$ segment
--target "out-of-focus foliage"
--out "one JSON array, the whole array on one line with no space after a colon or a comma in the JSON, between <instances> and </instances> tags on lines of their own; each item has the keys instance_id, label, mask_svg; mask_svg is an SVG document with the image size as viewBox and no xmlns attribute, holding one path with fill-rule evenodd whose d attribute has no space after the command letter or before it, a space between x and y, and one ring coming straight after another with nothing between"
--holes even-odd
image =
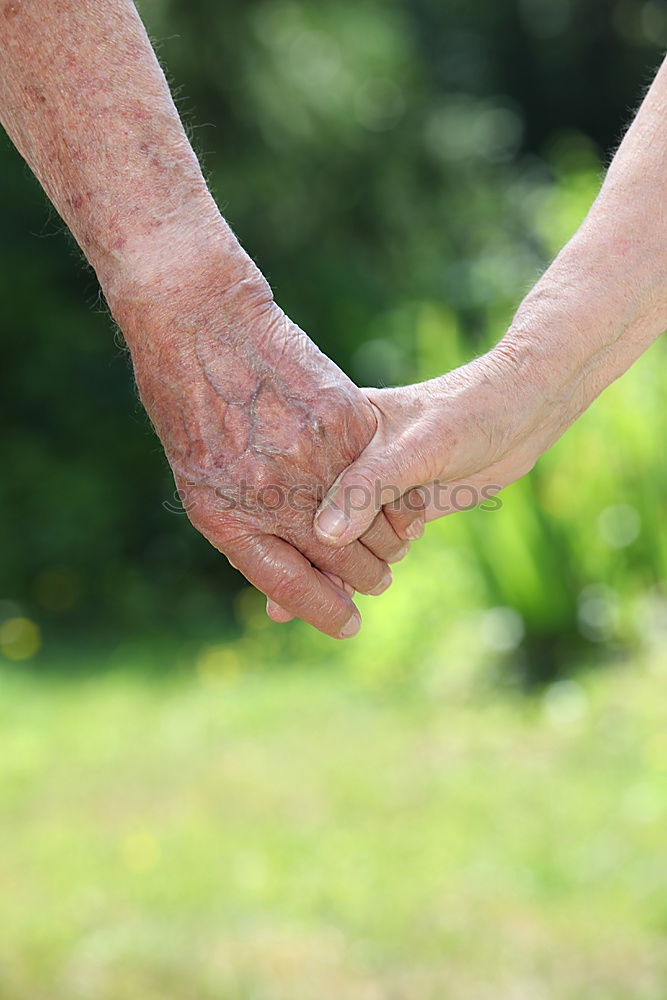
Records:
<instances>
[{"instance_id":1,"label":"out-of-focus foliage","mask_svg":"<svg viewBox=\"0 0 667 1000\"><path fill-rule=\"evenodd\" d=\"M281 305L361 384L390 384L433 375L462 362L500 336L513 310L544 264L577 227L597 189L601 170L667 45L667 4L662 0L510 0L408 0L349 2L146 0L140 4L224 212L271 281ZM59 634L110 638L157 631L202 639L248 623L243 609L255 607L225 562L164 504L174 491L159 448L135 398L127 361L98 302L96 285L7 140L0 147L2 175L0 279L5 354L0 379L3 413L0 543L0 650L10 658L30 658L41 642ZM549 676L579 642L626 643L659 629L663 616L658 586L665 574L667 542L660 516L666 476L661 458L665 419L661 389L662 351L660 347L601 401L525 481L507 492L501 512L458 515L433 526L388 596L367 605L367 636L344 654L351 662L384 663L384 669L407 670L418 652L432 665L463 655L508 656L532 677ZM334 648L297 627L260 633L277 651ZM254 609L248 638L258 631Z\"/></svg>"}]
</instances>

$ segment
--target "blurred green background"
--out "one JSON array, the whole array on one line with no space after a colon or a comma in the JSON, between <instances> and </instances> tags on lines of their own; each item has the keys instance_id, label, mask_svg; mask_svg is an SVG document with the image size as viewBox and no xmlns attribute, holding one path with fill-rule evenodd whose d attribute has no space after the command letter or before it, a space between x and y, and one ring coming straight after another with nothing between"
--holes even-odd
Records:
<instances>
[{"instance_id":1,"label":"blurred green background","mask_svg":"<svg viewBox=\"0 0 667 1000\"><path fill-rule=\"evenodd\" d=\"M418 1000L584 998L663 1000L667 989L666 733L667 561L664 374L667 364L662 341L607 392L525 480L504 491L501 511L474 510L433 523L382 599L361 600L366 626L357 641L337 645L297 623L278 628L265 620L262 601L170 506L174 490L161 450L136 399L128 361L81 256L5 136L0 141L0 298L3 314L0 618L0 994L4 1000L89 997L260 1000ZM584 217L608 161L667 47L666 0L343 0L334 4L305 0L145 0L139 3L224 213L271 282L281 306L361 385L390 385L430 377L465 361L499 338L523 295Z\"/></svg>"}]
</instances>

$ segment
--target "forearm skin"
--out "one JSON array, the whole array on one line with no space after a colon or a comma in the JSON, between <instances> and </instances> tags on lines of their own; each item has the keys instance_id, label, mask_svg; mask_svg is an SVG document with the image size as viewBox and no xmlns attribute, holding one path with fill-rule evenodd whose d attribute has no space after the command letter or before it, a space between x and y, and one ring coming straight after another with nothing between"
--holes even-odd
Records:
<instances>
[{"instance_id":1,"label":"forearm skin","mask_svg":"<svg viewBox=\"0 0 667 1000\"><path fill-rule=\"evenodd\" d=\"M662 66L610 166L601 190L583 223L521 305L507 333L485 361L491 377L505 380L509 405L524 413L544 412L545 407L561 417L556 436L572 423L607 385L624 373L667 327L667 60Z\"/></svg>"},{"instance_id":2,"label":"forearm skin","mask_svg":"<svg viewBox=\"0 0 667 1000\"><path fill-rule=\"evenodd\" d=\"M385 562L360 543L336 553L324 548L313 532L313 519L319 495L370 441L376 422L369 401L279 309L265 280L227 227L210 195L135 7L129 0L0 0L0 119L93 265L112 311L130 347L141 397L160 437L195 526L262 591L332 636L350 636L361 623L349 595L350 589L379 594L392 580ZM279 505L243 504L241 497L248 483L255 491L265 486L281 499ZM287 501L297 489L299 505Z\"/></svg>"},{"instance_id":3,"label":"forearm skin","mask_svg":"<svg viewBox=\"0 0 667 1000\"><path fill-rule=\"evenodd\" d=\"M0 0L0 119L96 271L113 309L128 287L165 278L171 270L159 261L193 260L200 250L217 248L220 259L233 271L235 262L247 260L215 206L142 23L131 0Z\"/></svg>"}]
</instances>

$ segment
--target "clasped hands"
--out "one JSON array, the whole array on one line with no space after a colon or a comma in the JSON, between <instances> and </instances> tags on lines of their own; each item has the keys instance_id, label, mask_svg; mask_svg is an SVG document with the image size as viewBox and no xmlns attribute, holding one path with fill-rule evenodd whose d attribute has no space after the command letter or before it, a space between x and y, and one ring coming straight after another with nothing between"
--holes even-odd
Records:
<instances>
[{"instance_id":1,"label":"clasped hands","mask_svg":"<svg viewBox=\"0 0 667 1000\"><path fill-rule=\"evenodd\" d=\"M281 311L261 273L240 248L230 257L228 235L220 244L208 239L204 251L134 275L109 296L117 319L128 335L140 395L164 447L184 507L193 525L268 598L267 611L276 622L297 616L334 638L356 635L361 624L353 593L380 595L391 585L390 564L406 556L411 541L421 537L424 521L483 500L525 473L615 374L597 362L608 354L591 317L588 339L577 348L569 340L574 306L558 295L560 260L528 296L505 337L487 354L461 368L424 383L398 388L361 390ZM588 315L594 316L596 304L584 295ZM565 259L565 273L577 267Z\"/></svg>"},{"instance_id":2,"label":"clasped hands","mask_svg":"<svg viewBox=\"0 0 667 1000\"><path fill-rule=\"evenodd\" d=\"M94 18L87 4L13 4L0 33L0 118L85 252L131 351L139 392L168 457L185 508L195 526L269 598L268 613L278 621L297 615L332 636L349 637L361 627L353 592L380 594L391 584L390 563L403 557L427 520L487 497L524 473L610 382L621 375L667 326L667 215L665 198L667 63L663 65L611 164L599 193L580 227L524 301L498 345L466 366L419 385L362 392L280 311L263 276L241 248L211 197L133 2L116 0L96 6Z\"/></svg>"}]
</instances>

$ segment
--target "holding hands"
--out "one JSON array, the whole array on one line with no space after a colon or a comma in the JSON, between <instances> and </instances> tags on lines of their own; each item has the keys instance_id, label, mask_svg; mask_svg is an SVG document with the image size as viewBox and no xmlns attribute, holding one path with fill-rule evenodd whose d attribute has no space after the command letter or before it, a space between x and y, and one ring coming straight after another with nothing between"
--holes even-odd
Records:
<instances>
[{"instance_id":1,"label":"holding hands","mask_svg":"<svg viewBox=\"0 0 667 1000\"><path fill-rule=\"evenodd\" d=\"M523 474L611 381L623 373L667 325L667 64L663 64L584 223L525 300L503 339L488 353L457 370L418 385L363 392L280 310L261 274L237 242L212 199L132 0L14 3L0 2L0 118L95 269L103 291L130 348L141 398L161 440L184 505L194 526L269 598L268 612L278 622L297 615L333 637L351 637L361 627L353 592L380 595L391 583L389 564L403 557L427 520L487 498Z\"/></svg>"},{"instance_id":2,"label":"holding hands","mask_svg":"<svg viewBox=\"0 0 667 1000\"><path fill-rule=\"evenodd\" d=\"M257 587L288 611L336 638L354 636L362 623L351 597L354 591L380 595L392 582L388 563L406 554L407 546L383 511L377 512L352 543L335 549L325 544L313 528L314 514L332 480L368 445L377 429L376 411L368 399L275 304L266 281L237 244L234 250L234 266L230 268L230 234L222 224L209 238L195 268L191 258L178 270L144 269L142 281L121 282L121 290L113 296L113 308L131 344L135 373L142 400L164 447L185 509L194 526Z\"/></svg>"}]
</instances>

